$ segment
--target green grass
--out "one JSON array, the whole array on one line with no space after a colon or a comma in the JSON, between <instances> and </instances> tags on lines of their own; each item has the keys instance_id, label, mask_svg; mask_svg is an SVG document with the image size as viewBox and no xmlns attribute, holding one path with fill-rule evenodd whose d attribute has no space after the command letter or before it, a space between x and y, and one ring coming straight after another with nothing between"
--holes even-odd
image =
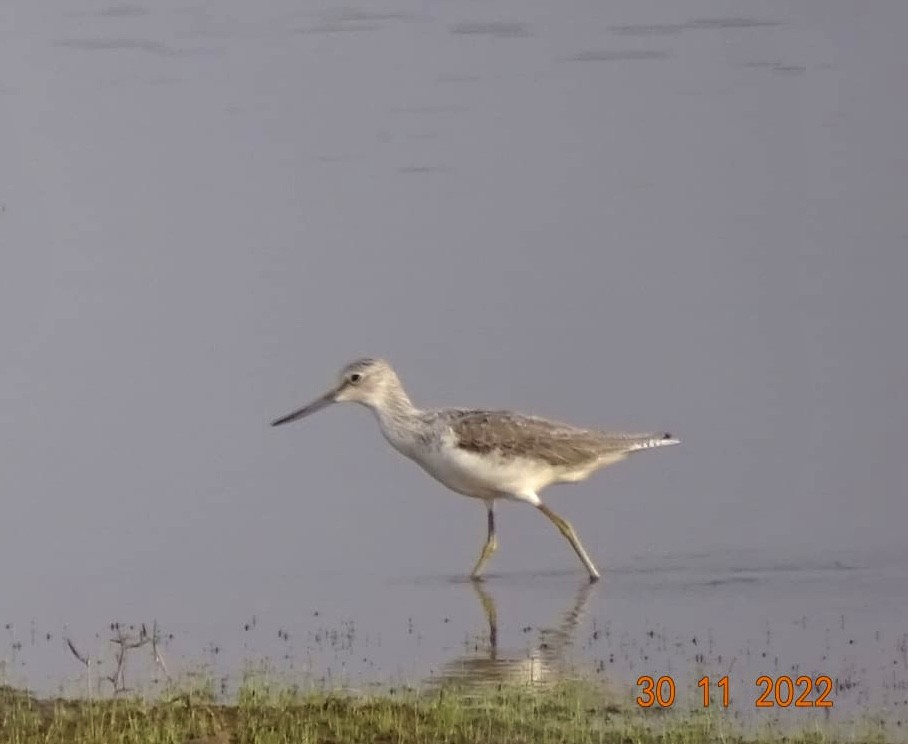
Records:
<instances>
[{"instance_id":1,"label":"green grass","mask_svg":"<svg viewBox=\"0 0 908 744\"><path fill-rule=\"evenodd\" d=\"M619 744L692 744L784 741L788 744L842 741L885 742L882 732L855 724L834 729L834 733L817 729L782 736L768 731L748 736L733 731L729 718L720 715L647 712L619 708L604 702L602 692L587 684L573 683L541 691L521 689L493 689L478 695L451 687L424 693L366 695L337 692L304 691L257 682L244 685L231 704L218 703L210 690L175 692L150 700L138 697L97 700L43 700L9 688L0 688L0 742L20 744L181 744L196 739L209 743L282 744L380 742L390 744L425 742L460 744L491 742L498 744L565 742L605 742Z\"/></svg>"}]
</instances>

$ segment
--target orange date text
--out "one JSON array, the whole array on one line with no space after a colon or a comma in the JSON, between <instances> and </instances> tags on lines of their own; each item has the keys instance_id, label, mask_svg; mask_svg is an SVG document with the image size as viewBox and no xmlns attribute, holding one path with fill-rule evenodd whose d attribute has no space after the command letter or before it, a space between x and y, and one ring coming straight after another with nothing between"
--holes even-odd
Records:
<instances>
[{"instance_id":1,"label":"orange date text","mask_svg":"<svg viewBox=\"0 0 908 744\"><path fill-rule=\"evenodd\" d=\"M834 703L828 698L833 688L832 678L824 674L814 678L804 675L793 678L785 674L775 678L764 675L757 678L755 685L757 689L752 699L755 707L760 708L831 708ZM644 708L654 707L669 708L675 703L677 689L674 679L667 675L656 677L643 675L635 682L641 693L635 697L637 705ZM713 705L730 706L730 687L728 675L713 681L706 675L696 683L701 693L701 701L704 708Z\"/></svg>"}]
</instances>

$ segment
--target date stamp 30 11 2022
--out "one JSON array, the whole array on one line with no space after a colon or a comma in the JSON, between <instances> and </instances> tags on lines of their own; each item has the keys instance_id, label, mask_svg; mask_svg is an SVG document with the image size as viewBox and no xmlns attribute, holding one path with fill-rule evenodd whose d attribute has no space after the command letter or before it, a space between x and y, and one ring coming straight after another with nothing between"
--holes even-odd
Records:
<instances>
[{"instance_id":1,"label":"date stamp 30 11 2022","mask_svg":"<svg viewBox=\"0 0 908 744\"><path fill-rule=\"evenodd\" d=\"M757 708L832 708L834 702L828 698L833 688L832 678L824 674L814 678L804 675L793 678L787 675L775 677L764 675L756 678L752 704ZM643 708L659 707L668 708L675 704L676 688L674 679L670 676L653 677L648 674L639 677L636 683L641 692L636 697L636 703ZM702 705L707 708L713 703L727 708L730 703L729 676L723 676L713 684L707 675L696 682L702 693Z\"/></svg>"}]
</instances>

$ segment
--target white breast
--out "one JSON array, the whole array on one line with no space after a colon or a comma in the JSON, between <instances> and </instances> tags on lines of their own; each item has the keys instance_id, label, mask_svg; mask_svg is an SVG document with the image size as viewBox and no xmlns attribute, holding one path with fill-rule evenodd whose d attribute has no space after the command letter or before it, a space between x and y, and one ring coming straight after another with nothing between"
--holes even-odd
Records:
<instances>
[{"instance_id":1,"label":"white breast","mask_svg":"<svg viewBox=\"0 0 908 744\"><path fill-rule=\"evenodd\" d=\"M465 495L478 498L491 498L507 496L536 502L536 498L528 496L558 479L558 475L552 467L546 463L522 458L503 457L493 454L483 455L457 448L452 437L448 436L433 446L415 448L412 452L404 452L436 479L452 490Z\"/></svg>"}]
</instances>

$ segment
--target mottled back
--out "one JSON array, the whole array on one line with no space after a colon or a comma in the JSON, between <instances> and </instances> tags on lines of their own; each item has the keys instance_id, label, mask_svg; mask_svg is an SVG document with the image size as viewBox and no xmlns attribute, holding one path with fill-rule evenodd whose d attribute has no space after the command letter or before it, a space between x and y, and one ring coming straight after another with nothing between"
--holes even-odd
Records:
<instances>
[{"instance_id":1,"label":"mottled back","mask_svg":"<svg viewBox=\"0 0 908 744\"><path fill-rule=\"evenodd\" d=\"M616 434L584 429L536 417L522 415L506 411L451 411L450 425L456 436L459 448L479 454L499 453L503 456L523 457L542 460L554 466L575 467L591 464L608 455L629 452L651 446L646 443L671 438L666 434Z\"/></svg>"}]
</instances>

